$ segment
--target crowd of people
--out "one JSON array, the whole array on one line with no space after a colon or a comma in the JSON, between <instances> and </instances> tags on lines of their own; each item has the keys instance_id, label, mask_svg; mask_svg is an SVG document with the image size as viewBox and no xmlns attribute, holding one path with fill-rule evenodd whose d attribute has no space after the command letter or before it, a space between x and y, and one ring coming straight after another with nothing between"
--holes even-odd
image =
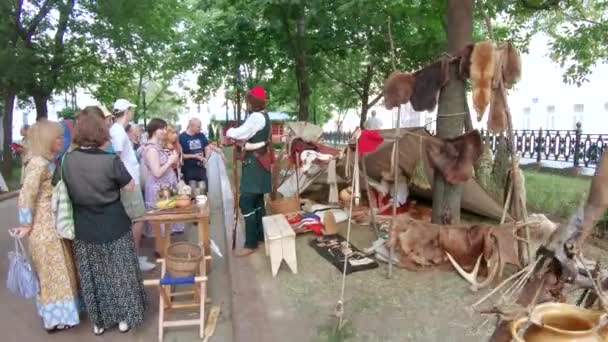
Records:
<instances>
[{"instance_id":1,"label":"crowd of people","mask_svg":"<svg viewBox=\"0 0 608 342\"><path fill-rule=\"evenodd\" d=\"M79 111L71 123L59 123L44 119L38 121L22 133L24 137L23 178L18 204L20 226L12 231L19 237L28 237L32 262L39 281L39 292L35 302L45 329L50 332L68 329L80 323L80 314L84 309L93 325L93 334L100 335L107 329L118 327L120 332L126 332L143 322L146 303L142 273L153 270L156 266L139 251L146 232L145 213L156 205L159 190L176 186L180 178L199 193L205 191L207 178L205 164L212 152L223 156L220 148L210 143L201 129L201 120L192 118L185 131L178 135L178 130L159 118L154 118L143 128L133 123L135 105L122 98L114 103L112 113L102 106L89 106ZM228 130L227 135L244 149L240 204L246 224L246 246L237 253L242 256L251 254L263 239L261 219L264 214L263 194L270 192L270 170L255 159L267 154L269 149L270 121L266 112L266 91L258 85L247 93L246 100L249 116L242 126ZM65 184L72 204L75 238L71 241L58 237L52 203L53 188L61 180ZM177 224L167 228L164 234L180 234L185 226Z\"/></svg>"}]
</instances>

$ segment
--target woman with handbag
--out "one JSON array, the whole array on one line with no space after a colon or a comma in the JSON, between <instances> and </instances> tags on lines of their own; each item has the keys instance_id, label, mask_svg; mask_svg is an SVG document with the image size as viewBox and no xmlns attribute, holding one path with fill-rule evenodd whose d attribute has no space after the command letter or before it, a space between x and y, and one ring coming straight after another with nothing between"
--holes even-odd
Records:
<instances>
[{"instance_id":1,"label":"woman with handbag","mask_svg":"<svg viewBox=\"0 0 608 342\"><path fill-rule=\"evenodd\" d=\"M120 190L135 191L135 185L128 171L118 156L101 149L110 139L107 125L99 116L80 112L75 130L74 142L77 147L62 162L62 179L67 188L73 209L75 231L74 252L80 282L81 294L89 318L94 325L92 333L99 335L109 328L117 326L120 332L125 332L143 322L146 305L142 278L131 229L131 221L120 199Z\"/></svg>"},{"instance_id":2,"label":"woman with handbag","mask_svg":"<svg viewBox=\"0 0 608 342\"><path fill-rule=\"evenodd\" d=\"M60 238L55 229L55 219L52 209L51 199L53 191L52 178L55 167L55 155L63 149L63 128L57 123L45 120L41 120L30 128L28 134L29 141L28 152L29 158L26 164L23 184L18 201L20 226L15 232L20 236L29 236L29 245L33 265L39 279L40 290L37 297L37 310L42 319L44 328L48 331L62 330L79 324L78 299L78 288L71 250L67 241Z\"/></svg>"}]
</instances>

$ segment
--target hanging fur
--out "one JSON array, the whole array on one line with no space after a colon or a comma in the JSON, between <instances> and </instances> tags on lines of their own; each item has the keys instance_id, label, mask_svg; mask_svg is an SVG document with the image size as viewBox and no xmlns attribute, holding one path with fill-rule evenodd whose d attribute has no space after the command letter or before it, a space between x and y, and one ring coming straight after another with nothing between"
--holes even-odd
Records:
<instances>
[{"instance_id":1,"label":"hanging fur","mask_svg":"<svg viewBox=\"0 0 608 342\"><path fill-rule=\"evenodd\" d=\"M416 78L415 78L414 74L395 71L386 79L384 86L385 107L389 110L393 108L409 102L413 91Z\"/></svg>"},{"instance_id":2,"label":"hanging fur","mask_svg":"<svg viewBox=\"0 0 608 342\"><path fill-rule=\"evenodd\" d=\"M495 134L499 134L503 132L507 129L508 121L506 110L506 105L504 101L504 98L500 92L505 90L503 88L499 88L492 91L490 110L488 119L487 126L489 132Z\"/></svg>"},{"instance_id":3,"label":"hanging fur","mask_svg":"<svg viewBox=\"0 0 608 342\"><path fill-rule=\"evenodd\" d=\"M506 104L505 102L506 92L503 97L504 88L501 82L503 78L503 67L507 57L507 45L503 44L494 50L495 60L491 96L489 115L487 125L489 132L497 134L501 133L507 129L508 121L506 110Z\"/></svg>"},{"instance_id":4,"label":"hanging fur","mask_svg":"<svg viewBox=\"0 0 608 342\"><path fill-rule=\"evenodd\" d=\"M410 184L413 185L422 190L431 190L431 185L428 180L426 174L424 165L424 161L421 157L416 163L416 165L410 178Z\"/></svg>"},{"instance_id":5,"label":"hanging fur","mask_svg":"<svg viewBox=\"0 0 608 342\"><path fill-rule=\"evenodd\" d=\"M482 150L482 143L479 131L473 129L473 131L452 139L426 139L426 152L429 160L434 169L442 173L443 177L451 184L458 184L466 182L472 177L473 165L480 157Z\"/></svg>"},{"instance_id":6,"label":"hanging fur","mask_svg":"<svg viewBox=\"0 0 608 342\"><path fill-rule=\"evenodd\" d=\"M470 77L472 82L473 90L473 105L478 115L477 116L478 121L482 120L485 111L490 101L491 96L492 76L493 78L495 60L494 43L488 40L476 44L473 50L471 57Z\"/></svg>"},{"instance_id":7,"label":"hanging fur","mask_svg":"<svg viewBox=\"0 0 608 342\"><path fill-rule=\"evenodd\" d=\"M504 60L502 64L502 69L503 79L504 85L506 89L511 89L513 85L519 81L521 77L522 68L521 61L521 57L519 51L513 47L511 43L508 42L504 44Z\"/></svg>"},{"instance_id":8,"label":"hanging fur","mask_svg":"<svg viewBox=\"0 0 608 342\"><path fill-rule=\"evenodd\" d=\"M449 79L448 68L448 60L444 58L414 73L415 79L413 91L410 101L415 111L433 111L437 105L439 92L447 83Z\"/></svg>"},{"instance_id":9,"label":"hanging fur","mask_svg":"<svg viewBox=\"0 0 608 342\"><path fill-rule=\"evenodd\" d=\"M460 78L464 80L469 78L470 76L471 60L471 56L475 45L473 43L469 43L460 51L459 56L459 74Z\"/></svg>"}]
</instances>

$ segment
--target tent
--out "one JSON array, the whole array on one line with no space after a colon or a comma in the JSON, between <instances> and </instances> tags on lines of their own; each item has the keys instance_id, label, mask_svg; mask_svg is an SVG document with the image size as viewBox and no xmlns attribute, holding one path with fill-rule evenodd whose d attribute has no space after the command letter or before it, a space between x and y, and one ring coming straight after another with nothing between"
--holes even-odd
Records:
<instances>
[{"instance_id":1,"label":"tent","mask_svg":"<svg viewBox=\"0 0 608 342\"><path fill-rule=\"evenodd\" d=\"M416 164L420 157L423 157L425 173L432 187L433 174L435 170L431 167L421 144L426 137L431 137L431 134L423 127L416 128L401 128L401 137L399 140L399 160L398 164L404 174L409 177L413 174ZM466 182L463 186L463 190L461 206L463 209L482 216L500 220L503 209L503 203L498 202L484 190L478 182L473 177ZM381 171L391 171L391 159L393 147L393 142L395 138L395 129L387 129L385 130L378 130L379 134L384 138L384 142L374 151L364 155L363 162L365 162L368 176L377 180L381 179ZM422 190L412 185L411 192L419 197L432 200L432 189L428 190ZM508 220L511 218L507 215Z\"/></svg>"}]
</instances>

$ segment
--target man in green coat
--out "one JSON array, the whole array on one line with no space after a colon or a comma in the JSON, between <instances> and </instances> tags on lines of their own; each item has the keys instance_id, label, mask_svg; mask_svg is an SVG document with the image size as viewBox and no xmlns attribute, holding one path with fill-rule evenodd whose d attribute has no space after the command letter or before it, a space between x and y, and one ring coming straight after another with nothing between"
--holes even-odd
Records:
<instances>
[{"instance_id":1,"label":"man in green coat","mask_svg":"<svg viewBox=\"0 0 608 342\"><path fill-rule=\"evenodd\" d=\"M245 228L246 236L244 248L236 252L236 256L246 256L251 254L257 249L259 242L264 241L262 218L265 214L264 193L271 193L271 176L269 165L262 162L264 156L269 153L272 148L270 144L271 124L266 109L267 96L263 87L257 85L245 94L248 116L244 123L238 127L228 129L226 136L244 145L244 155L242 159L242 173L240 183L240 189L239 206L245 221Z\"/></svg>"}]
</instances>

